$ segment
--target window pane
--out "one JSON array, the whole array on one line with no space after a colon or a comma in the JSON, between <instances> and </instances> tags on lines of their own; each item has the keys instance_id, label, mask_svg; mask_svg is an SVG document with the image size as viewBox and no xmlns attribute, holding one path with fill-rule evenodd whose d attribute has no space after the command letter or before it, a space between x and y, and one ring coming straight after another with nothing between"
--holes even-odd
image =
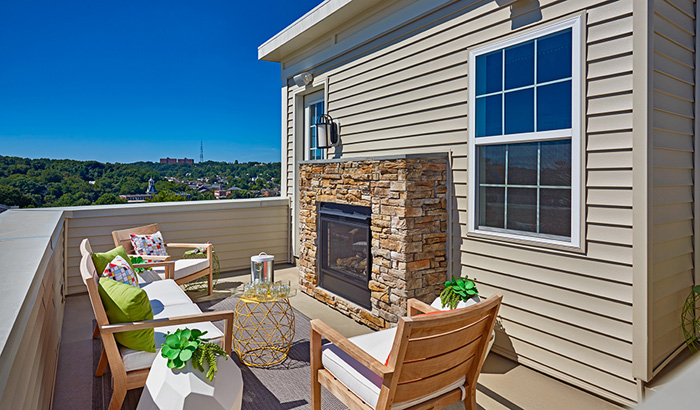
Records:
<instances>
[{"instance_id":1,"label":"window pane","mask_svg":"<svg viewBox=\"0 0 700 410\"><path fill-rule=\"evenodd\" d=\"M554 186L571 186L571 140L561 140L559 141L550 141L541 143L540 164L541 169L540 174L540 184Z\"/></svg>"},{"instance_id":2,"label":"window pane","mask_svg":"<svg viewBox=\"0 0 700 410\"><path fill-rule=\"evenodd\" d=\"M572 31L569 27L569 29L537 39L537 82L540 83L571 77L572 61Z\"/></svg>"},{"instance_id":3,"label":"window pane","mask_svg":"<svg viewBox=\"0 0 700 410\"><path fill-rule=\"evenodd\" d=\"M500 94L487 97L481 97L476 99L476 137L490 136L497 135L502 135L502 101L501 103L502 96Z\"/></svg>"},{"instance_id":4,"label":"window pane","mask_svg":"<svg viewBox=\"0 0 700 410\"><path fill-rule=\"evenodd\" d=\"M479 166L479 184L505 184L505 159L506 145L478 146L479 154L478 162Z\"/></svg>"},{"instance_id":5,"label":"window pane","mask_svg":"<svg viewBox=\"0 0 700 410\"><path fill-rule=\"evenodd\" d=\"M493 92L502 91L502 77L503 73L502 68L502 50L498 50L487 54L481 55L476 57L476 96Z\"/></svg>"},{"instance_id":6,"label":"window pane","mask_svg":"<svg viewBox=\"0 0 700 410\"><path fill-rule=\"evenodd\" d=\"M540 233L570 237L571 233L571 193L570 189L540 189Z\"/></svg>"},{"instance_id":7,"label":"window pane","mask_svg":"<svg viewBox=\"0 0 700 410\"><path fill-rule=\"evenodd\" d=\"M516 45L505 49L505 88L506 90L534 84L534 40L528 42Z\"/></svg>"},{"instance_id":8,"label":"window pane","mask_svg":"<svg viewBox=\"0 0 700 410\"><path fill-rule=\"evenodd\" d=\"M495 187L480 187L479 193L480 197L479 216L479 225L484 226L498 228L504 228L504 214L505 192L505 188Z\"/></svg>"},{"instance_id":9,"label":"window pane","mask_svg":"<svg viewBox=\"0 0 700 410\"><path fill-rule=\"evenodd\" d=\"M507 211L507 229L510 229L529 232L537 232L537 188L508 188Z\"/></svg>"},{"instance_id":10,"label":"window pane","mask_svg":"<svg viewBox=\"0 0 700 410\"><path fill-rule=\"evenodd\" d=\"M571 80L563 82L537 87L537 131L542 131L571 128Z\"/></svg>"},{"instance_id":11,"label":"window pane","mask_svg":"<svg viewBox=\"0 0 700 410\"><path fill-rule=\"evenodd\" d=\"M514 134L534 131L534 89L531 88L513 92L509 92L505 94L505 134Z\"/></svg>"},{"instance_id":12,"label":"window pane","mask_svg":"<svg viewBox=\"0 0 700 410\"><path fill-rule=\"evenodd\" d=\"M508 185L537 185L537 155L538 143L525 143L521 144L512 144L508 146Z\"/></svg>"}]
</instances>

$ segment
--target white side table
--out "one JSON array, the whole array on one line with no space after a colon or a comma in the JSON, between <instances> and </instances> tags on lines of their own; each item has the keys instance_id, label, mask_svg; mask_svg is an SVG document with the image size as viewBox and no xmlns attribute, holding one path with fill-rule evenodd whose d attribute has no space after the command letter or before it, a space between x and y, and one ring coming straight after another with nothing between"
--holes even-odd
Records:
<instances>
[{"instance_id":1,"label":"white side table","mask_svg":"<svg viewBox=\"0 0 700 410\"><path fill-rule=\"evenodd\" d=\"M193 369L190 362L181 370L172 370L167 367L167 360L158 353L150 371L136 410L177 410L181 409L234 410L241 410L243 390L243 382L240 369L230 357L227 361L222 357L217 358L217 372L212 382L208 381L203 372Z\"/></svg>"}]
</instances>

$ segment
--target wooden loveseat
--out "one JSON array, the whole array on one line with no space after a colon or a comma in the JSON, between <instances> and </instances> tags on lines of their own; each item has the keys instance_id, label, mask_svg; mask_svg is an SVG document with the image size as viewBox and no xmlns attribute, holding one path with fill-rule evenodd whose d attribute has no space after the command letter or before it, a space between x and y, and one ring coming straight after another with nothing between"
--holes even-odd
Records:
<instances>
[{"instance_id":1,"label":"wooden loveseat","mask_svg":"<svg viewBox=\"0 0 700 410\"><path fill-rule=\"evenodd\" d=\"M95 337L101 336L103 344L102 354L95 375L101 377L109 364L111 370L113 389L113 396L109 405L109 410L119 410L124 400L127 390L143 387L152 363L159 351L167 332L173 332L180 327L196 328L207 332L207 337L219 342L226 352L230 355L232 342L233 311L211 312L202 313L198 306L194 304L173 279L166 279L140 283L140 287L144 289L149 298L154 315L154 320L136 322L110 324L98 290L99 275L96 271L91 255L92 251L88 240L84 239L80 246L82 258L80 263L81 277L87 288L97 324L95 333ZM116 332L154 328L156 353L137 351L119 345L115 339ZM221 332L211 321L225 320L225 331Z\"/></svg>"}]
</instances>

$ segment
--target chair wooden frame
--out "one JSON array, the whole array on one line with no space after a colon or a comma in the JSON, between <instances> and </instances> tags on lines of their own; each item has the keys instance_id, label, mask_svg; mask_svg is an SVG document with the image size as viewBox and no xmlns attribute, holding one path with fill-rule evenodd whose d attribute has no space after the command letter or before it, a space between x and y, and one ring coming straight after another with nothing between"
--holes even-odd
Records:
<instances>
[{"instance_id":1,"label":"chair wooden frame","mask_svg":"<svg viewBox=\"0 0 700 410\"><path fill-rule=\"evenodd\" d=\"M182 278L175 280L178 285L184 284L200 278L204 276L208 276L208 295L211 295L213 291L213 244L172 243L165 244L166 248L206 248L207 256L209 263L209 267ZM145 255L136 255L131 241L130 234L141 235L146 235L153 234L160 231L157 223L144 226L111 232L116 247L123 246L129 256L145 256ZM148 255L147 258L153 260L171 261L171 256L158 256ZM152 264L138 264L142 267L155 267L161 265ZM174 276L168 276L166 271L166 278L174 278Z\"/></svg>"},{"instance_id":2,"label":"chair wooden frame","mask_svg":"<svg viewBox=\"0 0 700 410\"><path fill-rule=\"evenodd\" d=\"M93 337L102 336L103 348L100 360L95 373L95 377L101 377L104 373L108 364L111 370L113 390L113 395L109 405L109 410L120 410L128 390L143 387L150 369L142 369L126 372L123 362L114 334L126 331L181 325L210 321L225 320L225 328L222 347L229 356L231 354L234 311L209 312L193 315L157 319L145 321L113 324L109 323L107 316L98 291L98 276L91 258L92 251L88 239L84 239L80 246L82 256L80 264L80 270L83 281L86 286L97 324Z\"/></svg>"},{"instance_id":3,"label":"chair wooden frame","mask_svg":"<svg viewBox=\"0 0 700 410\"><path fill-rule=\"evenodd\" d=\"M327 339L383 379L376 410L391 410L392 404L417 399L444 388L459 379L462 375L466 375L464 387L466 394L463 399L461 388L457 388L441 395L412 406L410 410L440 409L463 400L466 410L476 410L476 386L502 299L502 295L494 295L476 305L439 314L415 317L416 313L430 313L438 310L414 298L408 301L408 316L400 319L387 366L376 359L320 320L311 320L311 379L312 385L311 404L312 410L321 410L321 386L325 387L352 410L372 410L371 406L364 402L324 368L321 360L322 352L322 338Z\"/></svg>"}]
</instances>

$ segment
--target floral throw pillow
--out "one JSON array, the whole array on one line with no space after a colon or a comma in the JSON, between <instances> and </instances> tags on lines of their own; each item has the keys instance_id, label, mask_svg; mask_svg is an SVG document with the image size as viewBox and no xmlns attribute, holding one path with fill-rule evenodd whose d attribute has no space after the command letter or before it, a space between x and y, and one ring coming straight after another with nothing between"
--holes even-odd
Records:
<instances>
[{"instance_id":1,"label":"floral throw pillow","mask_svg":"<svg viewBox=\"0 0 700 410\"><path fill-rule=\"evenodd\" d=\"M138 287L138 280L134 272L128 262L122 256L116 256L112 261L108 263L102 274L102 276L133 286Z\"/></svg>"},{"instance_id":2,"label":"floral throw pillow","mask_svg":"<svg viewBox=\"0 0 700 410\"><path fill-rule=\"evenodd\" d=\"M130 234L130 237L132 245L136 254L141 255L149 255L166 256L167 254L162 235L159 230L158 232L148 235L140 235Z\"/></svg>"}]
</instances>

